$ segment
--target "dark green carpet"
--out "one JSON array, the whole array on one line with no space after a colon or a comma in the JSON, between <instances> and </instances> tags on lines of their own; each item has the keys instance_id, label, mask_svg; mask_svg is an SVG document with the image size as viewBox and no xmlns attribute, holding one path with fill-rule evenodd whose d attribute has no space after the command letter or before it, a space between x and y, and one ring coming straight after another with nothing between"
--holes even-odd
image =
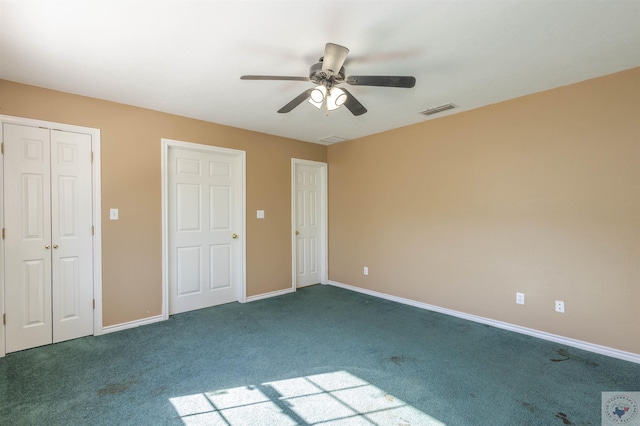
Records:
<instances>
[{"instance_id":1,"label":"dark green carpet","mask_svg":"<svg viewBox=\"0 0 640 426\"><path fill-rule=\"evenodd\" d=\"M178 315L167 321L98 337L89 337L11 354L0 360L0 423L4 425L45 425L282 424L385 424L402 425L435 424L458 425L600 425L602 391L640 391L640 365L627 362L329 286L316 285L291 294L245 304L235 303Z\"/></svg>"}]
</instances>

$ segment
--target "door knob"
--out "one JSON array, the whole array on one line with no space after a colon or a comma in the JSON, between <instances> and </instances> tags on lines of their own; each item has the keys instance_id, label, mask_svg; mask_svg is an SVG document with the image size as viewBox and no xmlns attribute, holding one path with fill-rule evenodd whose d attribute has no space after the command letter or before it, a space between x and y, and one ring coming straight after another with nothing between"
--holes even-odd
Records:
<instances>
[{"instance_id":1,"label":"door knob","mask_svg":"<svg viewBox=\"0 0 640 426\"><path fill-rule=\"evenodd\" d=\"M45 249L49 249L50 247L50 245L45 245Z\"/></svg>"},{"instance_id":2,"label":"door knob","mask_svg":"<svg viewBox=\"0 0 640 426\"><path fill-rule=\"evenodd\" d=\"M54 249L57 249L58 247L57 243L56 245L55 243L53 246Z\"/></svg>"},{"instance_id":3,"label":"door knob","mask_svg":"<svg viewBox=\"0 0 640 426\"><path fill-rule=\"evenodd\" d=\"M295 232L295 235L299 235L299 231L297 229Z\"/></svg>"},{"instance_id":4,"label":"door knob","mask_svg":"<svg viewBox=\"0 0 640 426\"><path fill-rule=\"evenodd\" d=\"M232 238L235 239L239 238L238 237L238 235L234 233L233 235L232 233Z\"/></svg>"}]
</instances>

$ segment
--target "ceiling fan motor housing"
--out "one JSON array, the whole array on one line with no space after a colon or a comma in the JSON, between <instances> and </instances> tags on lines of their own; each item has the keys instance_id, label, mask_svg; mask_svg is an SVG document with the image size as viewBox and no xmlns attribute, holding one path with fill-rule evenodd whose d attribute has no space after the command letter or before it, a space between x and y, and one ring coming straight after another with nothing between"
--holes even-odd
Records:
<instances>
[{"instance_id":1,"label":"ceiling fan motor housing","mask_svg":"<svg viewBox=\"0 0 640 426\"><path fill-rule=\"evenodd\" d=\"M322 84L329 88L330 88L337 84L344 82L345 78L345 70L343 66L338 73L334 73L330 74L322 70L323 63L319 62L311 66L309 72L309 79L317 84Z\"/></svg>"}]
</instances>

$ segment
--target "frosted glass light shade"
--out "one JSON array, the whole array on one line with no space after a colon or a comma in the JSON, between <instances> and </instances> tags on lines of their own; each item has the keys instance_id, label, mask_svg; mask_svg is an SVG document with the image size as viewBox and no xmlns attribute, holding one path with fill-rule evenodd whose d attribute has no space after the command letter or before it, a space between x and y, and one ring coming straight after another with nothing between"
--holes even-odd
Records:
<instances>
[{"instance_id":1,"label":"frosted glass light shade","mask_svg":"<svg viewBox=\"0 0 640 426\"><path fill-rule=\"evenodd\" d=\"M332 88L327 97L327 110L334 110L338 108L346 102L347 98L346 93L342 90L336 87Z\"/></svg>"},{"instance_id":2,"label":"frosted glass light shade","mask_svg":"<svg viewBox=\"0 0 640 426\"><path fill-rule=\"evenodd\" d=\"M322 85L318 85L312 90L310 95L309 102L317 108L320 109L324 100L326 96L326 91L327 93L326 87Z\"/></svg>"}]
</instances>

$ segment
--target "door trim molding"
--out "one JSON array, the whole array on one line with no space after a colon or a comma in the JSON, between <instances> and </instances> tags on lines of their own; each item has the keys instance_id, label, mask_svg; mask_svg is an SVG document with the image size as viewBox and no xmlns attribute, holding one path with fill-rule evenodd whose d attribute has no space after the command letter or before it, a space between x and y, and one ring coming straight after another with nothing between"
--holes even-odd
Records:
<instances>
[{"instance_id":1,"label":"door trim molding","mask_svg":"<svg viewBox=\"0 0 640 426\"><path fill-rule=\"evenodd\" d=\"M297 260L296 239L295 232L296 224L295 217L296 213L295 209L296 189L295 169L297 165L311 166L320 169L320 178L321 192L320 209L321 214L320 221L320 234L321 238L320 247L320 282L324 284L328 283L328 199L327 195L328 181L328 163L315 161L292 158L291 167L291 231L292 265L292 291L296 291L297 287L297 275L296 270Z\"/></svg>"},{"instance_id":2,"label":"door trim molding","mask_svg":"<svg viewBox=\"0 0 640 426\"><path fill-rule=\"evenodd\" d=\"M93 313L93 335L103 335L102 306L102 261L101 218L101 138L100 129L20 117L0 115L0 124L5 123L35 127L41 127L77 133L87 134L91 135L93 156L92 169L92 218L94 229L94 233L92 241L93 247L93 293L95 301L95 307ZM4 253L5 247L4 240L0 240L0 306L1 314L5 313L4 293L5 289L4 276ZM6 355L5 338L5 326L0 324L0 358ZM4 228L4 202L2 190L0 193L0 222ZM0 188L4 188L4 156L0 162Z\"/></svg>"},{"instance_id":3,"label":"door trim molding","mask_svg":"<svg viewBox=\"0 0 640 426\"><path fill-rule=\"evenodd\" d=\"M240 183L241 217L241 231L240 235L241 253L241 271L240 288L238 292L238 300L241 304L246 302L246 151L227 148L169 139L161 138L161 165L162 209L162 319L167 320L169 316L169 285L168 281L169 275L168 267L169 263L168 250L168 160L169 148L182 148L234 156L240 160L237 176Z\"/></svg>"}]
</instances>

